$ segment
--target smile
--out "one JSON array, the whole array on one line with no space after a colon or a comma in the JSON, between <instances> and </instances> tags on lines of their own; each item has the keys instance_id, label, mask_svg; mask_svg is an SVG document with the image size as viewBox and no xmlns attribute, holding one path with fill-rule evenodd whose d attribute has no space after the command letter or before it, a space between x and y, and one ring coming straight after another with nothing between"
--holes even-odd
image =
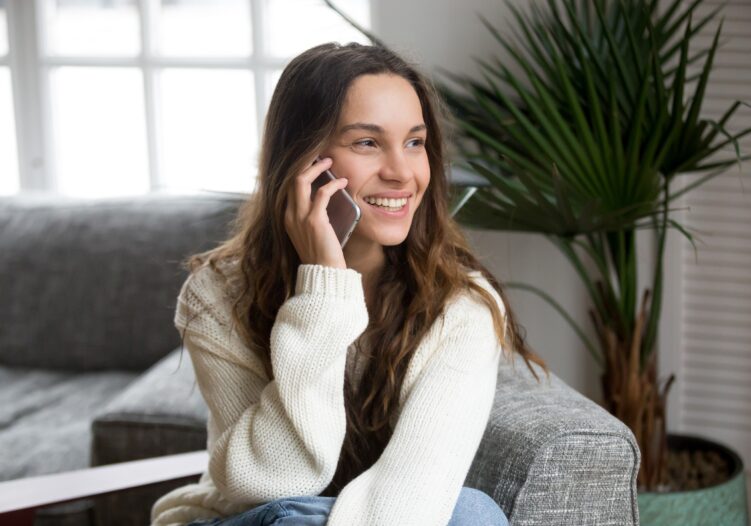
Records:
<instances>
[{"instance_id":1,"label":"smile","mask_svg":"<svg viewBox=\"0 0 751 526\"><path fill-rule=\"evenodd\" d=\"M369 204L377 206L382 207L390 211L395 211L399 210L407 204L407 198L377 198L367 197L363 199Z\"/></svg>"},{"instance_id":2,"label":"smile","mask_svg":"<svg viewBox=\"0 0 751 526\"><path fill-rule=\"evenodd\" d=\"M370 208L377 212L380 216L391 218L400 218L407 215L409 208L409 201L407 198L395 199L382 199L364 198L363 200L368 204Z\"/></svg>"}]
</instances>

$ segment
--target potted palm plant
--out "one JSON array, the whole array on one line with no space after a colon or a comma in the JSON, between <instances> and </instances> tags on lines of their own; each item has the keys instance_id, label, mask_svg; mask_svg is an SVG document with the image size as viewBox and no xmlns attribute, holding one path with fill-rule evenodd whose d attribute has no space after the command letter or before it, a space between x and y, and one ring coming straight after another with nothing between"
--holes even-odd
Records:
<instances>
[{"instance_id":1,"label":"potted palm plant","mask_svg":"<svg viewBox=\"0 0 751 526\"><path fill-rule=\"evenodd\" d=\"M674 376L658 381L656 339L661 308L665 238L669 228L676 228L693 243L692 235L671 217L671 204L684 193L708 181L742 159L737 142L750 128L731 136L724 127L743 101L735 101L718 122L699 116L721 31L721 22L710 47L689 58L689 45L694 35L716 15L717 9L692 26L697 0L682 11L676 0L659 16L656 1L638 0L611 2L569 0L560 5L550 0L546 12L533 5L533 16L525 15L509 3L518 31L520 46L483 20L523 74L515 75L499 60L481 61L482 82L444 72L445 76L467 89L462 92L444 85L442 91L451 106L464 139L461 150L468 167L487 178L492 186L478 191L458 215L462 223L477 227L542 233L565 254L583 281L592 303L590 314L599 341L591 342L573 319L567 318L602 368L602 393L605 407L632 429L641 450L642 462L638 480L642 524L701 524L722 522L705 516L707 508L717 509L718 499L725 499L728 524L746 524L745 482L741 460L733 451L698 438L666 435L666 401ZM687 448L704 453L704 465L727 465L725 477L700 494L670 477L669 461ZM657 241L652 286L641 293L637 290L637 229L653 228ZM692 100L685 102L688 65L704 60ZM677 176L699 172L710 172L678 191L672 189ZM539 294L564 313L552 298L530 284L511 284ZM712 157L726 146L735 148L735 155L720 160ZM668 66L677 53L677 68ZM587 259L596 270L587 270Z\"/></svg>"},{"instance_id":2,"label":"potted palm plant","mask_svg":"<svg viewBox=\"0 0 751 526\"><path fill-rule=\"evenodd\" d=\"M671 206L679 197L751 156L742 156L737 140L751 132L751 127L733 135L725 127L743 101L734 101L718 122L701 116L701 108L722 28L719 23L711 47L689 55L689 45L695 35L718 14L719 7L694 24L694 12L703 0L694 0L687 6L680 0L671 0L662 13L658 13L658 0L548 0L545 10L533 1L527 14L506 0L515 25L502 31L481 19L504 50L504 60L513 61L520 73L512 73L501 58L476 59L483 76L480 80L441 69L438 86L453 113L458 129L457 149L461 159L455 164L483 177L490 183L471 194L457 194L459 222L474 228L540 233L556 245L570 261L587 290L597 342L591 341L579 325L545 292L529 284L505 283L540 295L565 317L600 366L604 406L633 430L643 458L638 478L641 524L746 524L745 481L741 460L732 450L697 437L666 434L666 401L674 376L662 381L657 378L656 341L662 302L665 242L668 229L675 228L693 243L693 235L671 217ZM670 478L669 461L688 448L701 453L718 468L726 462L725 478L699 490ZM639 294L637 287L637 230L652 229L656 239L652 286ZM718 499L724 500L727 517L707 519L700 508L706 504L717 508ZM684 174L703 174L677 191L675 181ZM379 46L384 43L349 20ZM693 78L687 71L694 63L702 66ZM698 81L689 102L687 87L692 81ZM734 154L717 159L729 147Z\"/></svg>"}]
</instances>

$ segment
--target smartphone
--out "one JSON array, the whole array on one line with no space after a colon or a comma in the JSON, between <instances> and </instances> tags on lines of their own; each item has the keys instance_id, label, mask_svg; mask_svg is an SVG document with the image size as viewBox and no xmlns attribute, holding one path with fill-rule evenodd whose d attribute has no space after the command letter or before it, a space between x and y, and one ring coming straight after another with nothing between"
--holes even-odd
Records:
<instances>
[{"instance_id":1,"label":"smartphone","mask_svg":"<svg viewBox=\"0 0 751 526\"><path fill-rule=\"evenodd\" d=\"M337 190L330 198L326 210L331 224L342 247L344 247L355 228L361 217L361 209L355 202L347 192L346 188ZM312 183L311 196L311 201L313 199L317 190L322 186L337 178L333 174L328 168L316 178ZM318 157L315 162L320 161Z\"/></svg>"}]
</instances>

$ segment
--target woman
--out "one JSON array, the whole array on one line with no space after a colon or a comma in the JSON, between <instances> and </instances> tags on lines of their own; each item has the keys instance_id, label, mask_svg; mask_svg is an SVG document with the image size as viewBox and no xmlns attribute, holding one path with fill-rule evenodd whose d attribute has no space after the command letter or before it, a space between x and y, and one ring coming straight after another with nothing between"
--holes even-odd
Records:
<instances>
[{"instance_id":1,"label":"woman","mask_svg":"<svg viewBox=\"0 0 751 526\"><path fill-rule=\"evenodd\" d=\"M526 363L545 364L524 346L500 285L475 258L447 209L447 185L438 98L428 82L412 67L387 49L356 44L322 44L299 55L284 69L270 104L261 151L258 193L243 206L233 226L233 235L217 248L188 259L191 274L180 292L175 318L191 357L198 384L209 409L208 434L209 467L198 483L178 488L160 498L152 508L153 525L221 525L440 526L508 524L502 511L487 494L462 486L486 427L495 392L497 367L504 349L521 354ZM344 187L363 211L356 229L342 250L325 210L331 194ZM311 182L328 167L337 177L311 196Z\"/></svg>"}]
</instances>

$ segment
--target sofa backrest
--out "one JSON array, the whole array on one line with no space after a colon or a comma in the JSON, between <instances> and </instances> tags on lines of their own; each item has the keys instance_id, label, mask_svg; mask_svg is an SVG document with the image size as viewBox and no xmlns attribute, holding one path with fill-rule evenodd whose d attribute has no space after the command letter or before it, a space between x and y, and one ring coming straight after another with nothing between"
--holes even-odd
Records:
<instances>
[{"instance_id":1,"label":"sofa backrest","mask_svg":"<svg viewBox=\"0 0 751 526\"><path fill-rule=\"evenodd\" d=\"M10 366L89 371L109 369L144 370L180 344L180 335L172 323L177 295L188 273L179 266L184 257L213 247L227 237L230 223L245 197L238 194L196 193L191 195L160 194L95 200L38 194L19 195L0 198L0 364Z\"/></svg>"}]
</instances>

